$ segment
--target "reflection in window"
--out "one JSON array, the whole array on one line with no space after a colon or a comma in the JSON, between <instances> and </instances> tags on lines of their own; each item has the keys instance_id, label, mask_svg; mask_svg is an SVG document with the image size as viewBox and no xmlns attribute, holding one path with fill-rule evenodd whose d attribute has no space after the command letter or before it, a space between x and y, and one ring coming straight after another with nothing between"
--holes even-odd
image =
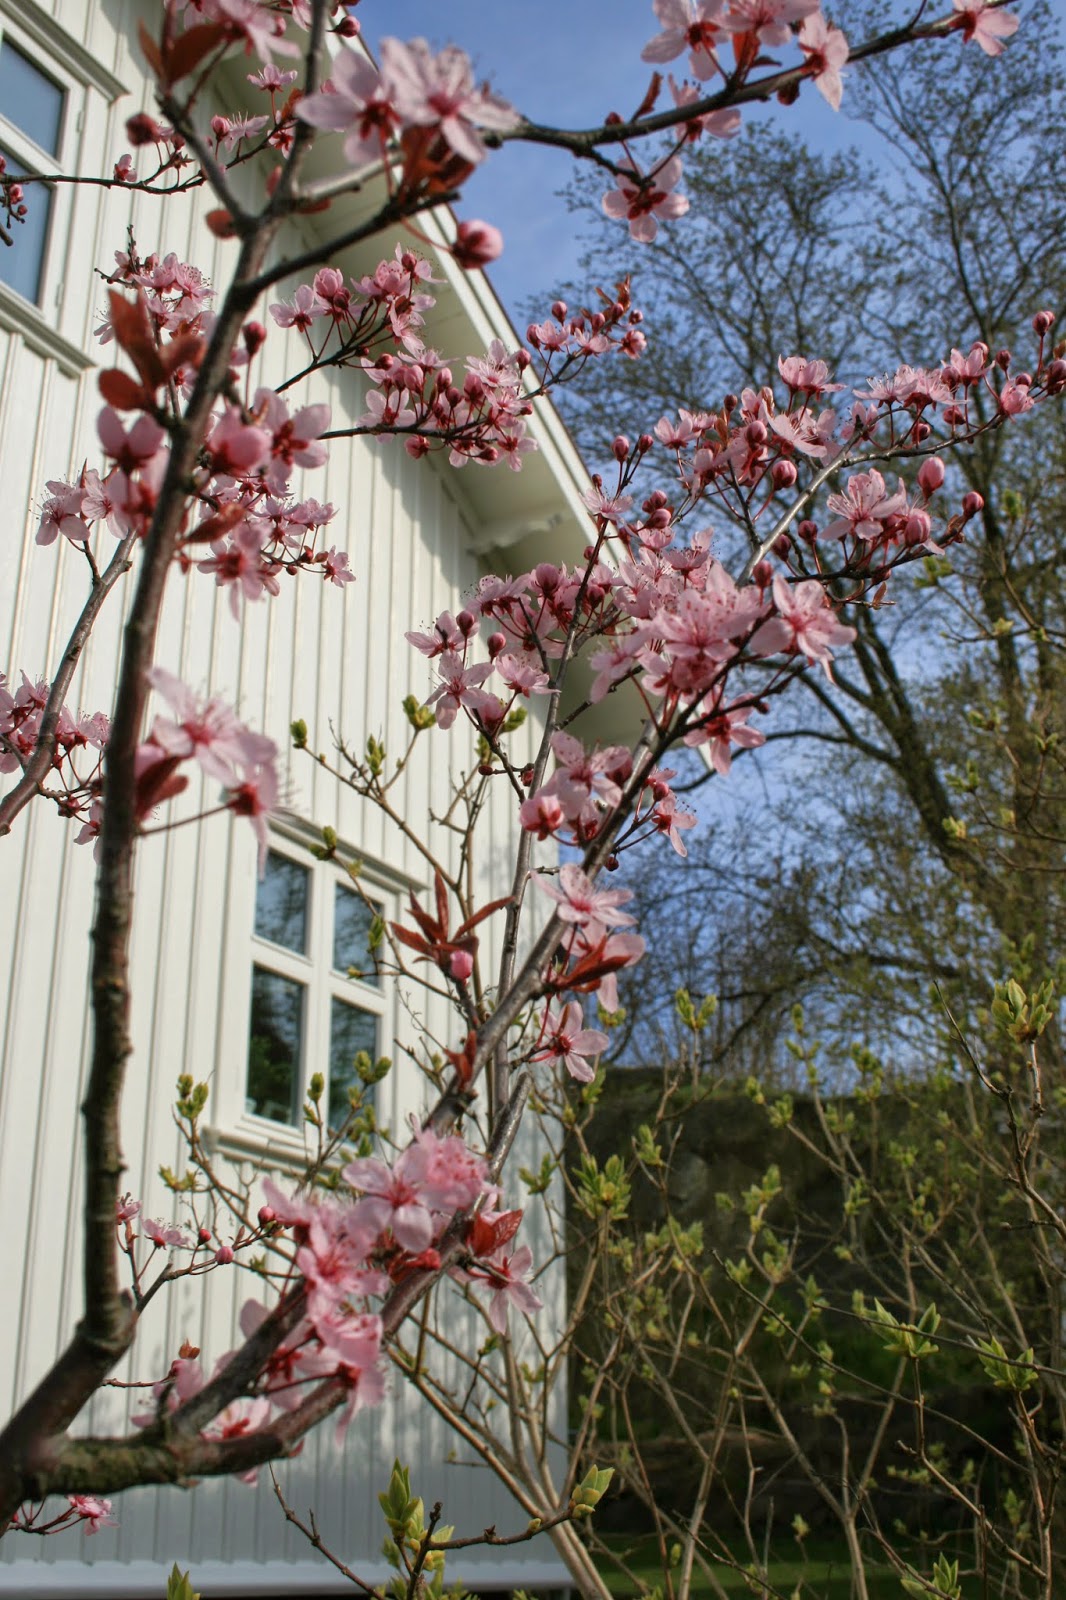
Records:
<instances>
[{"instance_id":1,"label":"reflection in window","mask_svg":"<svg viewBox=\"0 0 1066 1600\"><path fill-rule=\"evenodd\" d=\"M50 78L34 66L27 56L5 37L0 44L0 114L42 149L54 155L58 154L65 92Z\"/></svg>"},{"instance_id":2,"label":"reflection in window","mask_svg":"<svg viewBox=\"0 0 1066 1600\"><path fill-rule=\"evenodd\" d=\"M296 1125L301 1094L301 1055L304 990L302 985L258 967L253 967L251 1016L247 1080L247 1110L276 1122Z\"/></svg>"},{"instance_id":3,"label":"reflection in window","mask_svg":"<svg viewBox=\"0 0 1066 1600\"><path fill-rule=\"evenodd\" d=\"M307 924L309 876L308 870L285 856L270 851L267 858L265 874L258 887L256 903L255 931L258 936L303 955L307 949Z\"/></svg>"},{"instance_id":4,"label":"reflection in window","mask_svg":"<svg viewBox=\"0 0 1066 1600\"><path fill-rule=\"evenodd\" d=\"M335 887L333 952L333 968L339 972L350 973L366 983L377 985L379 980L369 942L370 929L376 908L371 909L359 895L338 883Z\"/></svg>"},{"instance_id":5,"label":"reflection in window","mask_svg":"<svg viewBox=\"0 0 1066 1600\"><path fill-rule=\"evenodd\" d=\"M373 1062L377 1057L377 1019L372 1014L346 1004L334 997L331 1002L330 1064L329 1087L329 1125L338 1129L348 1117L351 1109L348 1090L360 1081L354 1067L354 1058L358 1052L365 1051Z\"/></svg>"},{"instance_id":6,"label":"reflection in window","mask_svg":"<svg viewBox=\"0 0 1066 1600\"><path fill-rule=\"evenodd\" d=\"M25 197L28 213L21 223L13 221L10 228L14 243L9 247L0 242L0 280L35 304L40 296L42 271L53 199L52 190L43 184L27 185ZM27 169L5 150L0 149L5 161L7 174L16 178L26 176ZM0 106L4 105L0 91Z\"/></svg>"},{"instance_id":7,"label":"reflection in window","mask_svg":"<svg viewBox=\"0 0 1066 1600\"><path fill-rule=\"evenodd\" d=\"M247 1112L291 1127L300 1125L303 1105L313 1077L320 1073L329 1089L322 1108L332 1128L347 1122L351 1107L348 1091L360 1081L353 1062L361 1051L378 1060L380 1023L386 1008L369 943L373 920L383 910L341 880L335 864L307 865L278 849L271 849L257 887L252 950L251 1015L245 1100Z\"/></svg>"}]
</instances>

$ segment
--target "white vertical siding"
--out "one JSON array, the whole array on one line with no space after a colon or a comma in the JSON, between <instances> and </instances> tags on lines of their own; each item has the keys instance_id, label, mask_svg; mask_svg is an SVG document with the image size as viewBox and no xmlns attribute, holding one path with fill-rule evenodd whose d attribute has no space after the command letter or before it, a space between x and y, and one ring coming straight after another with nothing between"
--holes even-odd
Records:
<instances>
[{"instance_id":1,"label":"white vertical siding","mask_svg":"<svg viewBox=\"0 0 1066 1600\"><path fill-rule=\"evenodd\" d=\"M397 755L407 742L401 699L428 691L429 670L402 637L447 607L456 612L478 576L473 537L449 468L412 462L401 447L358 440L335 442L327 473L307 473L304 491L340 507L327 539L348 550L359 581L340 590L304 573L234 623L224 594L198 573L172 579L155 658L191 684L237 701L243 717L287 747L290 721L305 718L315 748L330 749L329 719L358 751L373 732ZM78 1107L88 1050L86 990L93 886L92 856L45 804L37 804L0 845L0 940L7 954L0 997L0 1265L11 1314L0 1319L0 1405L7 1409L46 1371L79 1314L80 1157ZM247 825L222 819L154 837L139 850L133 977L134 1052L123 1114L128 1187L145 1198L147 1214L171 1214L172 1203L156 1179L158 1164L186 1165L170 1112L179 1071L210 1079L214 1117L243 1102L256 848ZM52 359L0 327L0 475L7 505L29 509L10 518L0 559L0 670L48 675L86 592L85 560L65 541L42 551L33 546L36 512L49 477L67 478L95 459L96 381L70 364L69 346L89 352L103 287L86 294L89 259L108 269L132 219L141 251L174 249L221 280L230 247L211 243L212 262L196 257L210 237L195 225L203 202L188 196L159 207L142 196L86 190L60 197L57 227L70 242L71 269L57 311L68 355ZM302 1593L327 1581L299 1534L285 1525L269 1491L224 1481L197 1490L131 1491L119 1503L121 1526L87 1541L76 1534L0 1545L0 1592L159 1593L158 1567L175 1559L211 1571L212 1594L244 1581L260 1592ZM377 1576L381 1530L376 1501L395 1454L408 1461L427 1503L443 1498L447 1520L464 1529L519 1525L514 1510L481 1469L443 1464L453 1442L430 1411L400 1389L382 1411L356 1418L347 1451L337 1452L329 1425L281 1472L295 1506L315 1511L339 1551ZM230 1345L250 1279L233 1271L177 1286L152 1305L123 1378L157 1378L185 1338L201 1346L208 1364ZM132 91L117 105L87 88L78 159L98 166L100 149L121 153L123 118L151 100L125 39L132 26L129 4L51 0L51 14ZM286 805L313 824L329 823L370 861L423 886L430 876L416 850L329 773L288 750L283 762ZM469 741L461 728L423 736L394 795L398 810L415 821L447 809L457 761L469 759ZM116 674L121 591L91 642L69 700L84 710L109 707ZM505 893L515 809L502 779L490 807L490 842L476 856L481 898ZM465 1565L488 1582L547 1582L551 1553L531 1544L504 1565L486 1551ZM419 1076L396 1048L398 1064L385 1116L394 1128L424 1094ZM88 1428L120 1427L139 1403L112 1389L91 1406ZM328 380L335 427L358 416L363 400L350 374ZM271 324L262 382L285 370L283 342ZM455 1035L455 1022L433 1001L415 1005L443 1038ZM400 1044L416 1042L399 1006ZM516 751L532 751L532 731L516 736Z\"/></svg>"}]
</instances>

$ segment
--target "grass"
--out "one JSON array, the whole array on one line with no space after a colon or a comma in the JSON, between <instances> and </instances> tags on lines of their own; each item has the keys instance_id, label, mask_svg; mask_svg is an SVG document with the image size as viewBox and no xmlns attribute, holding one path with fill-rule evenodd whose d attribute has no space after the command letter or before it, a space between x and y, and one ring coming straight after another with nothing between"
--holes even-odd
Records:
<instances>
[{"instance_id":1,"label":"grass","mask_svg":"<svg viewBox=\"0 0 1066 1600\"><path fill-rule=\"evenodd\" d=\"M789 1597L799 1587L803 1600L851 1600L852 1588L850 1567L844 1547L821 1547L808 1551L806 1561L798 1554L769 1560L768 1581L781 1593ZM625 1556L627 1564L638 1580L650 1589L661 1583L661 1571L653 1540L636 1542L623 1536L609 1535L605 1541L610 1548ZM889 1566L867 1568L867 1586L870 1600L903 1600L903 1591L898 1578ZM752 1586L742 1573L723 1564L716 1566L716 1575L723 1589L731 1596L745 1596L767 1592ZM631 1579L614 1567L609 1560L602 1560L600 1569L613 1595L619 1600L626 1600L637 1592ZM697 1600L710 1599L714 1592L703 1573L694 1571L691 1593Z\"/></svg>"}]
</instances>

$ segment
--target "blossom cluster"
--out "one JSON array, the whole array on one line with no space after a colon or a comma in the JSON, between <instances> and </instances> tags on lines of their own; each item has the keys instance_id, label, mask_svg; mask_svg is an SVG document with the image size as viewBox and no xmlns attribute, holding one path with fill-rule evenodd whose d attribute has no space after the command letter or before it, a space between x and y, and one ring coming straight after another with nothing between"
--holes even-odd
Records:
<instances>
[{"instance_id":1,"label":"blossom cluster","mask_svg":"<svg viewBox=\"0 0 1066 1600\"><path fill-rule=\"evenodd\" d=\"M505 1332L508 1303L531 1315L542 1305L529 1283L531 1251L511 1245L523 1213L493 1210L499 1192L488 1180L486 1163L456 1134L441 1135L416 1125L410 1142L391 1165L373 1156L354 1159L341 1170L346 1190L329 1196L289 1198L271 1179L264 1180L265 1205L259 1209L257 1230L241 1233L237 1246L266 1242L278 1253L288 1237L289 1287L302 1284L304 1315L269 1357L253 1392L233 1401L204 1430L206 1438L234 1438L264 1427L274 1413L299 1407L309 1385L325 1378L342 1378L350 1394L337 1422L340 1437L357 1411L381 1402L385 1392L382 1306L391 1288L414 1272L442 1266L437 1244L458 1213L471 1213L463 1227L463 1248L452 1270L456 1279L488 1294L490 1323ZM196 1351L186 1346L152 1390L153 1407L133 1419L148 1428L195 1397L207 1381ZM210 1231L202 1228L195 1239L182 1227L148 1220L141 1227L152 1248L190 1253L190 1272L231 1263L235 1249L226 1245L205 1257ZM127 1196L116 1215L126 1253L132 1256L138 1236L132 1228L140 1207ZM269 1314L263 1302L248 1300L240 1315L241 1332L249 1338ZM233 1352L219 1357L212 1376L224 1372Z\"/></svg>"},{"instance_id":2,"label":"blossom cluster","mask_svg":"<svg viewBox=\"0 0 1066 1600\"><path fill-rule=\"evenodd\" d=\"M110 721L103 712L75 715L64 705L59 706L49 772L43 791L55 798L64 816L81 817L100 791L102 758L110 732ZM11 693L5 675L0 672L0 774L22 771L37 747L51 688L45 681L31 681L23 671L21 685ZM54 794L46 785L50 781L57 785ZM78 843L91 835L81 834Z\"/></svg>"},{"instance_id":3,"label":"blossom cluster","mask_svg":"<svg viewBox=\"0 0 1066 1600\"><path fill-rule=\"evenodd\" d=\"M369 387L365 410L354 426L382 437L402 436L408 453L418 458L435 449L448 449L450 465L506 463L517 471L525 454L536 447L525 424L537 392L569 376L588 359L616 350L635 358L646 343L624 284L597 311L568 314L567 306L557 301L550 318L529 328L528 337L538 357L523 349L509 350L496 338L484 356L464 358L461 376L450 361L424 343L421 333L434 302L432 266L415 252L397 245L393 257L381 261L373 273L347 281L337 268L322 267L311 282L298 285L291 299L270 305L270 314L279 327L298 330L307 340L312 366L351 366L361 371Z\"/></svg>"},{"instance_id":4,"label":"blossom cluster","mask_svg":"<svg viewBox=\"0 0 1066 1600\"><path fill-rule=\"evenodd\" d=\"M733 106L691 115L689 108L719 87L743 81L755 66L776 65L764 51L795 45L800 55L799 77L812 81L833 109L841 107L849 45L844 32L826 20L819 0L651 0L661 30L642 50L642 60L659 66L685 56L692 81L677 82L671 73L667 84L680 117L674 144L665 154L642 167L628 150L616 166L617 187L604 195L602 203L607 216L628 222L631 236L642 243L655 239L659 221L676 219L688 212L688 199L676 190L682 178L681 148L706 134L727 139L740 131L741 113ZM986 53L997 56L1019 25L1019 17L986 0L953 0L955 23L966 41L975 40ZM657 83L642 110L651 111L659 92ZM786 94L798 92L798 82Z\"/></svg>"}]
</instances>

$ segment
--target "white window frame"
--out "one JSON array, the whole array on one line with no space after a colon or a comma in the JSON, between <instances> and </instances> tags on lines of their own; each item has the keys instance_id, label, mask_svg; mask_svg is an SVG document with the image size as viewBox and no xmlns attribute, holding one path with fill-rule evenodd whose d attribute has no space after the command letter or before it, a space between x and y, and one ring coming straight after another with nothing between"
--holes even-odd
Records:
<instances>
[{"instance_id":1,"label":"white window frame","mask_svg":"<svg viewBox=\"0 0 1066 1600\"><path fill-rule=\"evenodd\" d=\"M311 1131L301 1120L289 1125L254 1113L246 1104L253 972L254 966L301 984L304 990L298 1103L303 1104L313 1073L321 1072L327 1083L320 1109L328 1117L331 1002L335 998L377 1018L377 1056L394 1056L396 1009L395 983L385 974L373 985L332 967L335 886L356 892L347 868L352 861L360 861L359 883L387 921L396 920L401 883L387 869L375 868L357 851L339 844L333 861L319 862L308 847L320 842L320 835L298 825L271 826L269 852L292 861L307 872L308 901L304 955L267 940L255 932L257 875L255 855L238 850L230 909L234 927L224 978L220 1017L218 1065L209 1105L210 1143L232 1157L262 1158L300 1165L311 1151Z\"/></svg>"},{"instance_id":2,"label":"white window frame","mask_svg":"<svg viewBox=\"0 0 1066 1600\"><path fill-rule=\"evenodd\" d=\"M33 0L0 0L0 43L5 36L32 64L64 90L65 100L57 153L43 151L29 136L0 113L0 145L29 171L69 175L79 170L89 94L94 92L110 105L127 92L126 86ZM52 203L43 251L38 300L30 300L4 281L0 283L0 327L19 333L40 355L55 357L64 371L73 376L95 364L93 356L64 338L54 326L62 292L73 211L73 196L68 185L51 187ZM32 205L37 183L27 188L27 203ZM19 249L17 231L12 248Z\"/></svg>"},{"instance_id":3,"label":"white window frame","mask_svg":"<svg viewBox=\"0 0 1066 1600\"><path fill-rule=\"evenodd\" d=\"M41 53L32 40L0 11L0 49L8 42L24 56L36 70L55 84L64 97L56 152L46 151L15 123L7 119L0 107L0 146L29 172L66 174L71 168L77 142L78 122L81 115L84 87L55 65L50 57L40 60ZM57 265L66 217L62 217L61 186L33 184L27 185L26 204L32 208L35 196L47 191L50 198L50 214L43 242L37 300L31 300L5 282L0 282L0 290L23 306L29 305L45 316L55 307L58 284ZM19 250L21 228L16 222L11 229L14 245L0 248Z\"/></svg>"}]
</instances>

